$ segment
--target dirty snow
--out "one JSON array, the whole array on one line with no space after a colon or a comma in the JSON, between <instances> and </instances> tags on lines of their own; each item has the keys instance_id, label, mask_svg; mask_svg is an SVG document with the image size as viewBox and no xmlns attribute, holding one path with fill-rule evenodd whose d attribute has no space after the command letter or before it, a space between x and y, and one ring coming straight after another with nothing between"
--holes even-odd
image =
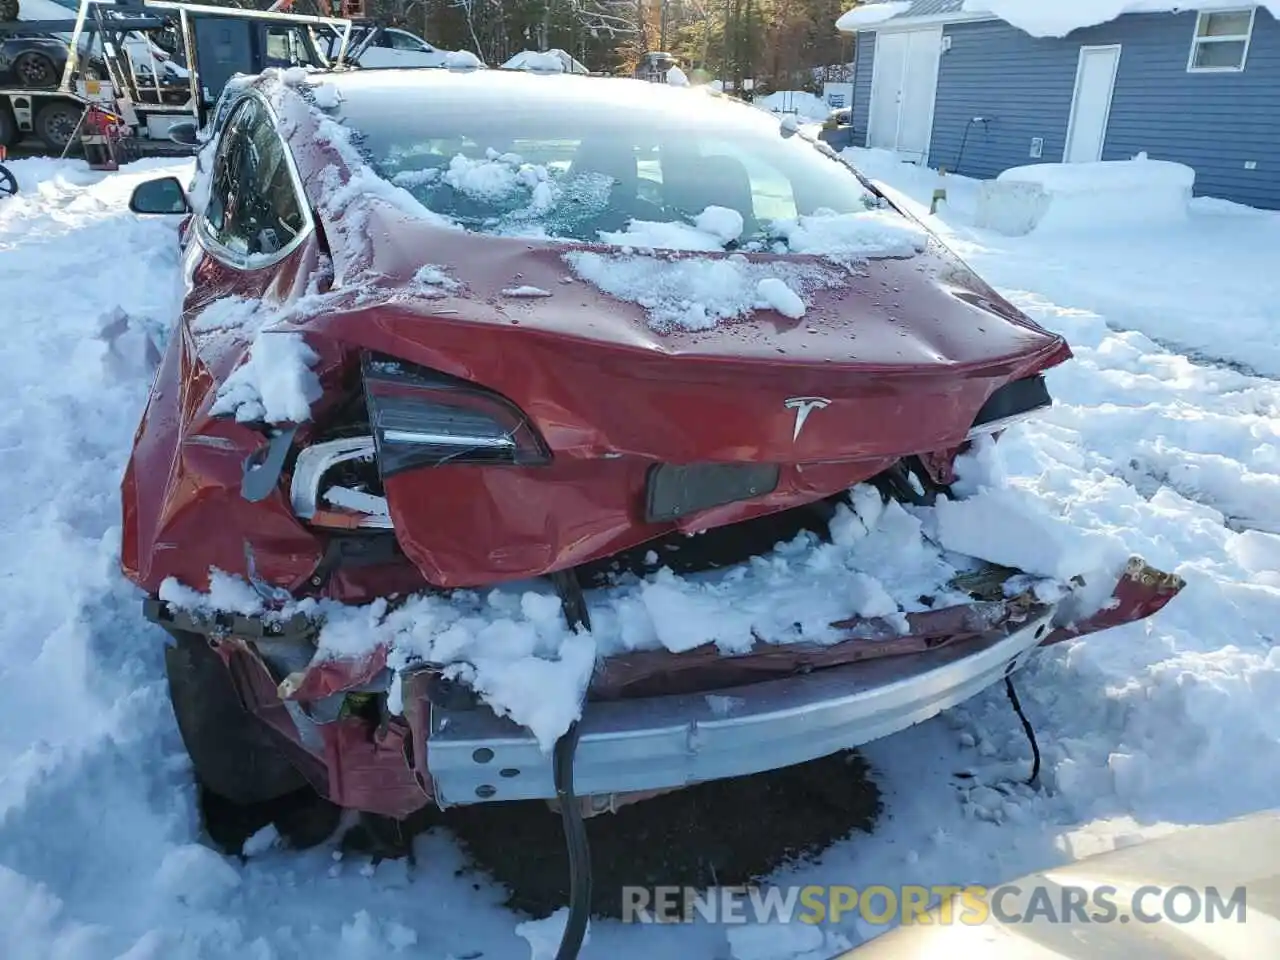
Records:
<instances>
[{"instance_id":1,"label":"dirty snow","mask_svg":"<svg viewBox=\"0 0 1280 960\"><path fill-rule=\"evenodd\" d=\"M998 882L1169 829L1280 805L1280 679L1280 573L1280 356L1276 341L1280 215L1197 199L1182 226L1144 231L1140 224L1074 237L1005 237L971 226L979 186L953 175L937 227L948 242L1031 316L1070 337L1078 359L1049 375L1058 404L1042 418L1012 428L992 451L974 458L969 483L1011 491L1036 521L1102 538L1187 577L1187 591L1153 620L1047 650L1020 675L1019 692L1045 752L1040 792L1021 786L1030 754L1001 690L867 748L889 812L875 832L834 846L819 863L784 869L772 879L785 884ZM498 888L469 874L454 842L437 831L416 840L416 863L331 858L330 851L259 850L244 864L202 847L189 769L166 699L159 630L141 621L138 596L119 576L118 482L154 370L154 346L169 335L179 268L171 222L133 218L125 208L132 185L152 174L188 175L189 167L147 161L106 177L73 162L22 160L11 163L24 193L0 203L0 291L6 290L7 369L0 440L14 479L0 508L0 528L9 543L0 608L0 687L8 711L0 738L0 955L7 959L373 960L398 955L528 960L531 951ZM582 957L636 960L662 953L711 960L751 950L750 937L707 926L631 926L599 921ZM611 635L644 643L693 641L664 601L673 585L655 572L618 611ZM925 212L937 175L869 151L853 151L854 160ZM540 612L517 596L499 603L477 597L469 614L537 648ZM813 936L788 930L760 934L776 955L791 956ZM829 932L856 943L877 930L852 921ZM677 594L709 619L719 609L708 594ZM884 603L863 583L868 609Z\"/></svg>"}]
</instances>

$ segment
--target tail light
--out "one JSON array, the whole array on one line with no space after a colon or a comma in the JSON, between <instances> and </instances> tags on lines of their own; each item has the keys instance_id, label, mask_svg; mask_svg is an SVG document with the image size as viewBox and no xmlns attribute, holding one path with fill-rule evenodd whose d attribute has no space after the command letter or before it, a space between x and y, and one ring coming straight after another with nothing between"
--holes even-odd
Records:
<instances>
[{"instance_id":1,"label":"tail light","mask_svg":"<svg viewBox=\"0 0 1280 960\"><path fill-rule=\"evenodd\" d=\"M365 356L363 367L365 394L381 475L386 476L411 469L456 463L529 466L550 463L550 452L525 415L505 398L465 381L399 361L375 356Z\"/></svg>"},{"instance_id":2,"label":"tail light","mask_svg":"<svg viewBox=\"0 0 1280 960\"><path fill-rule=\"evenodd\" d=\"M1014 423L1039 414L1053 404L1043 375L1037 375L1001 386L990 396L977 415L969 434L969 440L981 434L998 433Z\"/></svg>"}]
</instances>

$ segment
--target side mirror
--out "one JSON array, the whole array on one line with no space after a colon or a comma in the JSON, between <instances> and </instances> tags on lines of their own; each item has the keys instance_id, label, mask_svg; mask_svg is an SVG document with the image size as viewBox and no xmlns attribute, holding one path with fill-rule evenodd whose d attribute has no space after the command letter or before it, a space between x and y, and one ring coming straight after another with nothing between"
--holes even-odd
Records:
<instances>
[{"instance_id":1,"label":"side mirror","mask_svg":"<svg viewBox=\"0 0 1280 960\"><path fill-rule=\"evenodd\" d=\"M134 190L130 200L129 207L132 212L140 214L169 215L191 213L191 208L181 183L175 177L165 177L140 183Z\"/></svg>"},{"instance_id":2,"label":"side mirror","mask_svg":"<svg viewBox=\"0 0 1280 960\"><path fill-rule=\"evenodd\" d=\"M183 120L175 123L170 126L167 133L169 139L175 143L187 146L196 146L200 144L199 129L194 120Z\"/></svg>"}]
</instances>

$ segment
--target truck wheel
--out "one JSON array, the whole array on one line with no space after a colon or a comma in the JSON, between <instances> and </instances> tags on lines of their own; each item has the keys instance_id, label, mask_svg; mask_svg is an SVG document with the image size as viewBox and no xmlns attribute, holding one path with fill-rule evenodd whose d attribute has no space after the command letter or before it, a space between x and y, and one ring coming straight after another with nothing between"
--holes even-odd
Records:
<instances>
[{"instance_id":1,"label":"truck wheel","mask_svg":"<svg viewBox=\"0 0 1280 960\"><path fill-rule=\"evenodd\" d=\"M11 70L22 86L37 88L56 88L61 80L61 75L52 59L42 53L34 52L26 52L14 59Z\"/></svg>"},{"instance_id":2,"label":"truck wheel","mask_svg":"<svg viewBox=\"0 0 1280 960\"><path fill-rule=\"evenodd\" d=\"M19 16L19 0L0 0L0 22L16 21Z\"/></svg>"},{"instance_id":3,"label":"truck wheel","mask_svg":"<svg viewBox=\"0 0 1280 960\"><path fill-rule=\"evenodd\" d=\"M36 112L33 124L34 130L39 139L52 151L62 152L71 140L77 130L83 111L82 106L76 102L64 100L55 100L47 103Z\"/></svg>"},{"instance_id":4,"label":"truck wheel","mask_svg":"<svg viewBox=\"0 0 1280 960\"><path fill-rule=\"evenodd\" d=\"M170 697L182 739L193 764L197 780L210 791L235 804L246 806L267 802L306 786L306 780L276 745L268 728L245 709L224 663L201 635L174 630L175 645L166 648L165 657Z\"/></svg>"}]
</instances>

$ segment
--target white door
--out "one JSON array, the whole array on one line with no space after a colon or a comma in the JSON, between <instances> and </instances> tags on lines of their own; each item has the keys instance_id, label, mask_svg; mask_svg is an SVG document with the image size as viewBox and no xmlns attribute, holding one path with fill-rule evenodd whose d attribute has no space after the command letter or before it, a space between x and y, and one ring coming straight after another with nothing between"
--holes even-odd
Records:
<instances>
[{"instance_id":1,"label":"white door","mask_svg":"<svg viewBox=\"0 0 1280 960\"><path fill-rule=\"evenodd\" d=\"M898 140L898 152L923 161L930 142L942 44L942 28L929 30L911 31L908 35L910 39L899 109L900 116Z\"/></svg>"},{"instance_id":2,"label":"white door","mask_svg":"<svg viewBox=\"0 0 1280 960\"><path fill-rule=\"evenodd\" d=\"M873 75L868 130L868 146L900 152L916 159L923 159L929 147L941 51L942 28L897 32L878 32L873 63Z\"/></svg>"},{"instance_id":3,"label":"white door","mask_svg":"<svg viewBox=\"0 0 1280 960\"><path fill-rule=\"evenodd\" d=\"M1121 52L1121 46L1085 46L1081 47L1064 157L1065 162L1093 162L1101 159Z\"/></svg>"},{"instance_id":4,"label":"white door","mask_svg":"<svg viewBox=\"0 0 1280 960\"><path fill-rule=\"evenodd\" d=\"M907 63L909 47L909 34L878 32L873 62L873 74L868 133L868 147L896 150L897 146L899 112L902 90L902 79Z\"/></svg>"}]
</instances>

